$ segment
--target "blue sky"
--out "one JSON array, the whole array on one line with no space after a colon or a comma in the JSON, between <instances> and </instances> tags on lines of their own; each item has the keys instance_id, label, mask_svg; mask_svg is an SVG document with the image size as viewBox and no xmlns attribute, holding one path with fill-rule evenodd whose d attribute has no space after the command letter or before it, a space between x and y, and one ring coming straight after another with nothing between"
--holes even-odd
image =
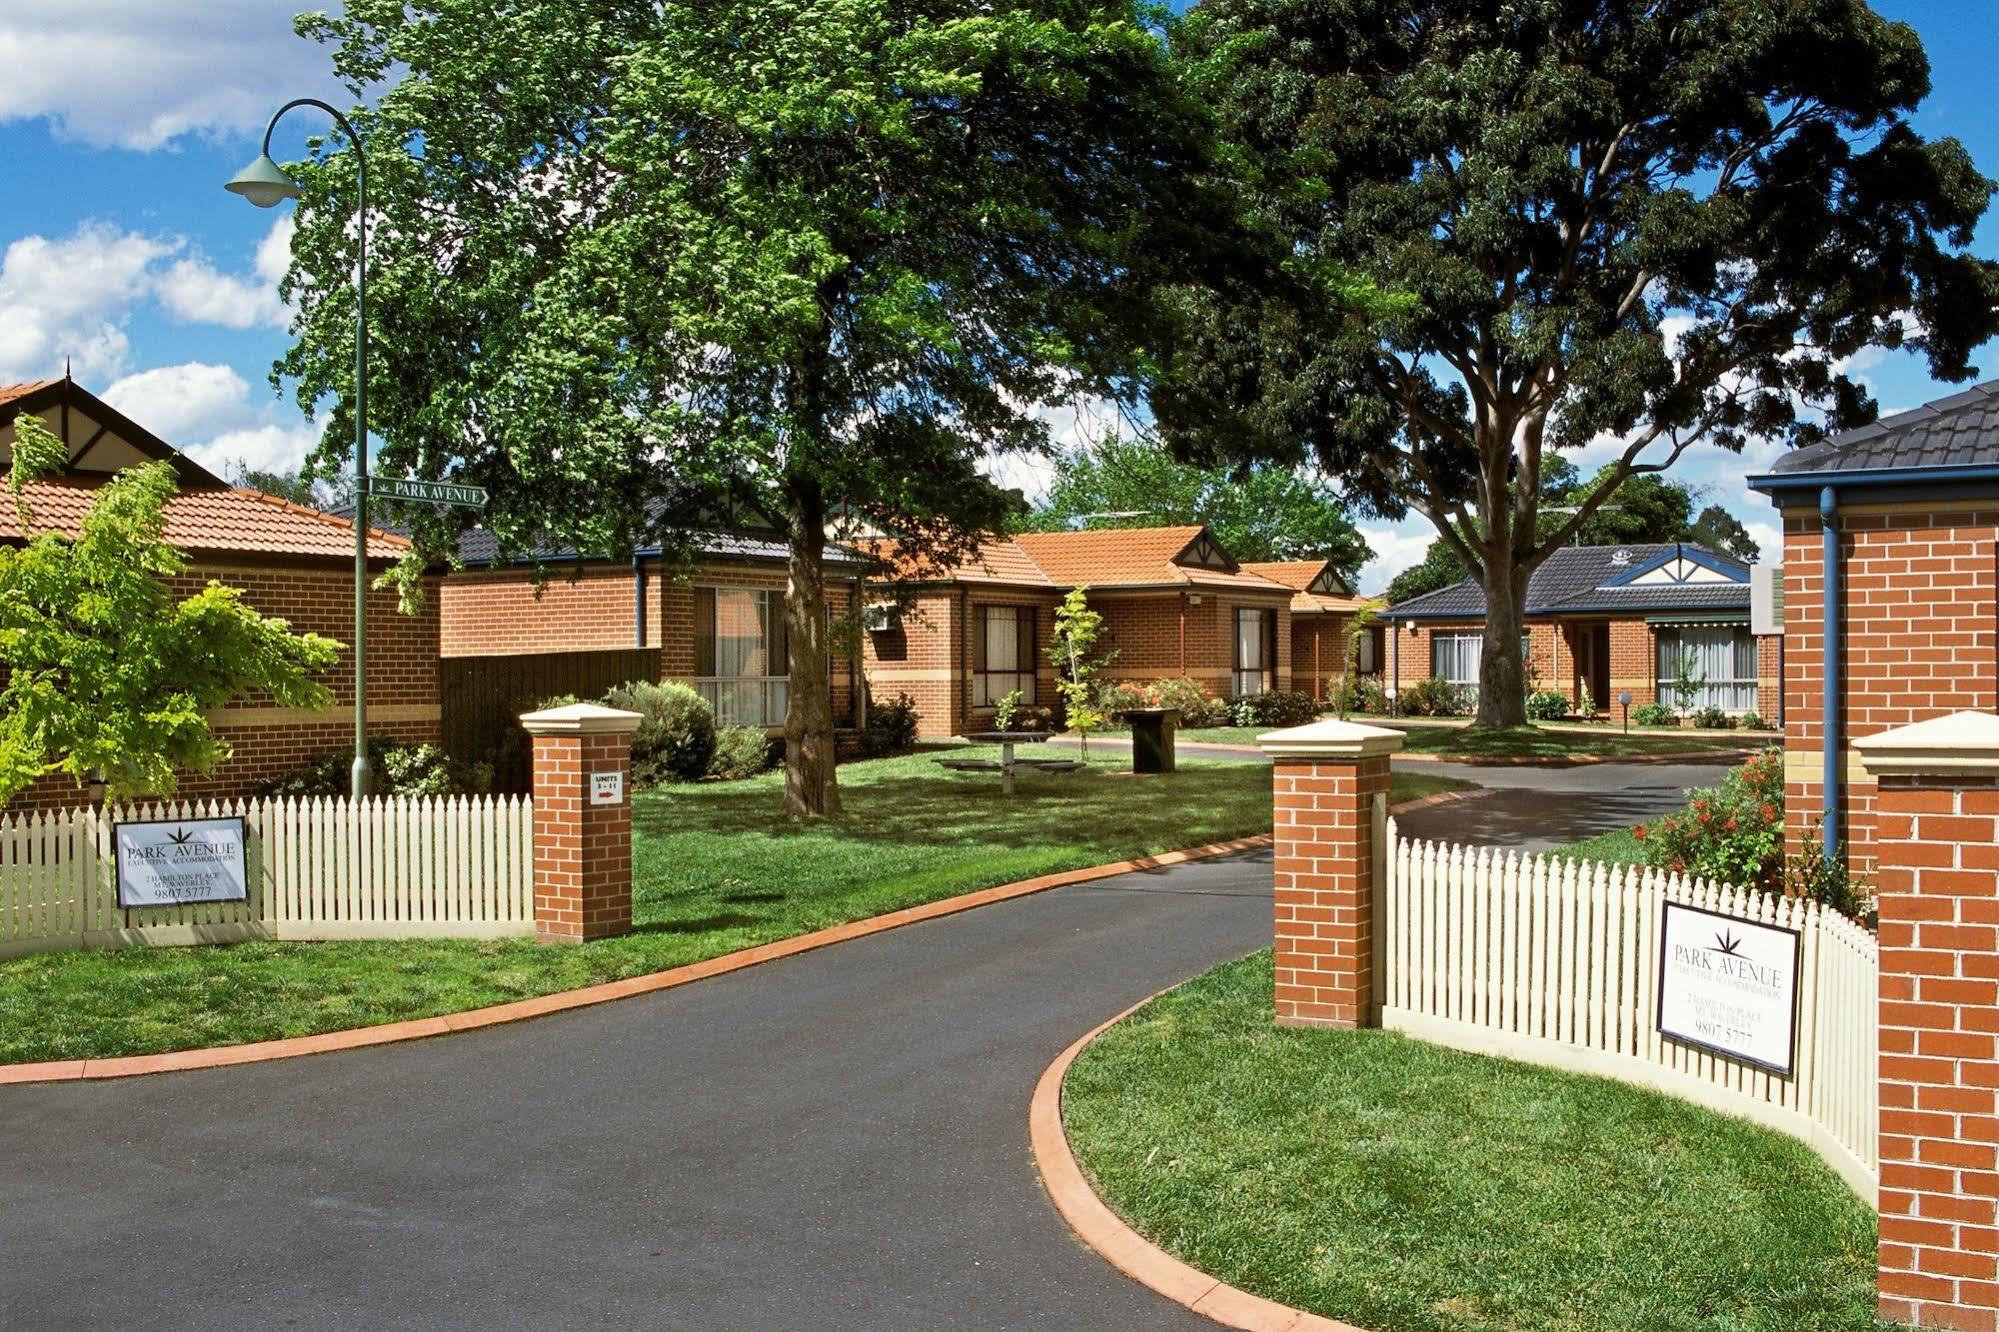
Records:
<instances>
[{"instance_id":1,"label":"blue sky","mask_svg":"<svg viewBox=\"0 0 1999 1332\"><path fill-rule=\"evenodd\" d=\"M252 155L269 111L291 96L314 93L340 102L322 50L291 35L297 0L70 0L0 0L0 155L10 187L0 217L0 384L60 374L67 355L80 382L209 464L290 465L316 433L298 410L275 395L267 381L270 364L288 342L273 284L284 263L288 214L255 209L219 188ZM1999 43L1988 4L1964 0L1884 0L1875 7L1918 28L1933 62L1934 90L1916 123L1925 136L1957 135L1989 175L1999 176ZM1774 450L1751 448L1746 458L1697 447L1674 471L1735 511L1772 552L1776 534L1768 505L1744 489L1741 477L1766 465ZM1914 356L1863 356L1857 368L1887 412L1916 405L1941 393ZM1431 534L1421 521L1363 526L1378 556L1362 575L1369 591L1420 556ZM300 156L304 138L325 128L311 111L299 111L281 126L274 156ZM1072 439L1107 422L1085 411L1051 418L1058 438ZM1988 216L1974 249L1999 256L1999 221ZM1999 377L1999 346L1980 357L1981 377ZM1038 470L1013 466L1008 477L1033 488Z\"/></svg>"}]
</instances>

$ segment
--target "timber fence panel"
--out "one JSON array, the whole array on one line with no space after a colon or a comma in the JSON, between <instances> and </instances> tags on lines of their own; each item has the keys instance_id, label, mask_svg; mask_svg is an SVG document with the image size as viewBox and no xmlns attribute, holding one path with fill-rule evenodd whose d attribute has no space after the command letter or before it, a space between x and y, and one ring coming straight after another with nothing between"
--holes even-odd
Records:
<instances>
[{"instance_id":1,"label":"timber fence panel","mask_svg":"<svg viewBox=\"0 0 1999 1332\"><path fill-rule=\"evenodd\" d=\"M357 801L320 797L279 797L0 815L0 958L67 948L186 944L265 938L307 940L418 937L495 937L533 933L532 801L524 797L484 795L469 797L383 797ZM247 899L128 908L118 906L114 838L119 823L243 817Z\"/></svg>"},{"instance_id":2,"label":"timber fence panel","mask_svg":"<svg viewBox=\"0 0 1999 1332\"><path fill-rule=\"evenodd\" d=\"M1382 1025L1460 1048L1621 1078L1758 1120L1803 1139L1862 1195L1873 1198L1878 1176L1878 945L1868 930L1822 905L1723 885L1645 866L1611 866L1403 839L1391 819L1384 828L1382 936L1375 941ZM1794 1067L1788 1076L1663 1037L1658 1030L1659 953L1665 903L1680 903L1799 933Z\"/></svg>"}]
</instances>

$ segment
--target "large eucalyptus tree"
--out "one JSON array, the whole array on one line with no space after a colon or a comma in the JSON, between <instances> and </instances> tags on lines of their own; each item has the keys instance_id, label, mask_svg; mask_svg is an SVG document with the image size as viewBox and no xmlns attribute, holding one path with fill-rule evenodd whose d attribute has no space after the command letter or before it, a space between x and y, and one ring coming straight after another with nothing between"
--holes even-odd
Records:
<instances>
[{"instance_id":1,"label":"large eucalyptus tree","mask_svg":"<svg viewBox=\"0 0 1999 1332\"><path fill-rule=\"evenodd\" d=\"M1491 726L1524 721L1519 627L1529 575L1615 496L1623 478L1666 469L1699 441L1738 451L1752 437L1800 443L1871 418L1876 407L1843 367L1863 347L1914 347L1942 379L1968 377L1972 352L1999 328L1996 266L1962 252L1993 191L1956 139L1922 140L1908 120L1929 89L1928 65L1916 33L1848 0L1206 0L1175 41L1188 77L1211 94L1234 154L1231 176L1249 207L1287 242L1294 279L1284 300L1188 296L1196 333L1169 389L1154 398L1168 436L1183 453L1312 461L1378 508L1421 512L1483 586L1488 609L1477 720ZM1612 439L1611 474L1558 523L1541 521L1542 471L1560 451ZM1360 307L1348 296L1356 279L1389 299Z\"/></svg>"}]
</instances>

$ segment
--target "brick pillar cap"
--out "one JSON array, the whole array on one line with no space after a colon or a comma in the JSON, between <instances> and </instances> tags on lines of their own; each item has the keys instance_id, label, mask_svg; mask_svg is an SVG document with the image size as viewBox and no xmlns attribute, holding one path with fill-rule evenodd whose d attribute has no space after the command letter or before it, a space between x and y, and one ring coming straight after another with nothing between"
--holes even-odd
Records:
<instances>
[{"instance_id":1,"label":"brick pillar cap","mask_svg":"<svg viewBox=\"0 0 1999 1332\"><path fill-rule=\"evenodd\" d=\"M1403 747L1405 740L1402 731L1335 720L1326 720L1271 732L1258 737L1258 745L1272 758L1344 758L1351 759L1392 754Z\"/></svg>"},{"instance_id":2,"label":"brick pillar cap","mask_svg":"<svg viewBox=\"0 0 1999 1332\"><path fill-rule=\"evenodd\" d=\"M530 735L566 735L629 734L636 730L642 719L638 713L593 704L579 703L521 715L520 722Z\"/></svg>"},{"instance_id":3,"label":"brick pillar cap","mask_svg":"<svg viewBox=\"0 0 1999 1332\"><path fill-rule=\"evenodd\" d=\"M1855 740L1853 746L1866 770L1872 775L1999 775L1999 716L1987 713L1963 711Z\"/></svg>"}]
</instances>

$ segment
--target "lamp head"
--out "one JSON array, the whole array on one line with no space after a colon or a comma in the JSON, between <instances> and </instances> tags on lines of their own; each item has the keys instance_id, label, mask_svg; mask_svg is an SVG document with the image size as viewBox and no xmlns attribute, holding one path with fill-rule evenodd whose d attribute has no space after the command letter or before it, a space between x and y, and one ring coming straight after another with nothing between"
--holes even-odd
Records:
<instances>
[{"instance_id":1,"label":"lamp head","mask_svg":"<svg viewBox=\"0 0 1999 1332\"><path fill-rule=\"evenodd\" d=\"M261 154L226 183L225 188L246 198L255 205L262 208L272 207L285 200L298 198L301 192L296 183L266 154Z\"/></svg>"}]
</instances>

